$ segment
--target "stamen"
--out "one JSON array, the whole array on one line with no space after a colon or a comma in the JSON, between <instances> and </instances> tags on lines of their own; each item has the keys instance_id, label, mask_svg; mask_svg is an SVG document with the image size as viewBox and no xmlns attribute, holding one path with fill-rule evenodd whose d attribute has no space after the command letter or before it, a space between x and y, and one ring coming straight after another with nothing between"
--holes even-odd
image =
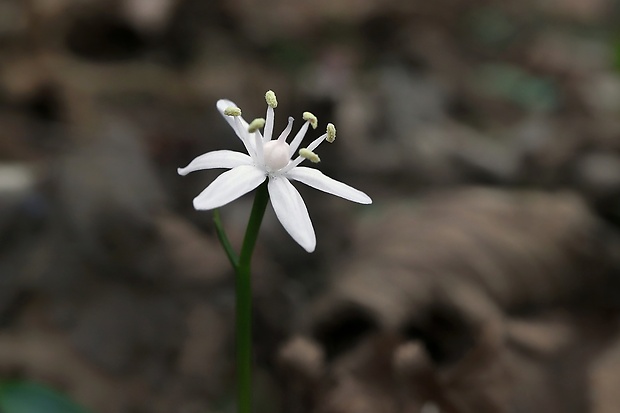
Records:
<instances>
[{"instance_id":1,"label":"stamen","mask_svg":"<svg viewBox=\"0 0 620 413\"><path fill-rule=\"evenodd\" d=\"M304 158L309 160L314 163L318 163L320 162L320 158L317 154L310 150L306 148L303 148L299 150L299 155Z\"/></svg>"},{"instance_id":2,"label":"stamen","mask_svg":"<svg viewBox=\"0 0 620 413\"><path fill-rule=\"evenodd\" d=\"M265 95L265 99L268 106L275 109L276 108L278 104L277 99L275 94L272 90L268 90Z\"/></svg>"},{"instance_id":3,"label":"stamen","mask_svg":"<svg viewBox=\"0 0 620 413\"><path fill-rule=\"evenodd\" d=\"M253 133L264 126L265 124L265 119L261 118L257 118L252 121L248 126L248 131L249 133Z\"/></svg>"},{"instance_id":4,"label":"stamen","mask_svg":"<svg viewBox=\"0 0 620 413\"><path fill-rule=\"evenodd\" d=\"M230 107L225 108L223 114L229 116L234 116L236 117L241 115L241 113L242 113L240 108L232 106L228 106Z\"/></svg>"},{"instance_id":5,"label":"stamen","mask_svg":"<svg viewBox=\"0 0 620 413\"><path fill-rule=\"evenodd\" d=\"M253 144L246 138L247 134L245 131L246 127L240 116L236 116L232 119L234 119L234 128L237 134L244 145L249 155L254 159L256 155Z\"/></svg>"},{"instance_id":6,"label":"stamen","mask_svg":"<svg viewBox=\"0 0 620 413\"><path fill-rule=\"evenodd\" d=\"M304 112L302 116L305 121L308 121L313 128L314 129L316 129L318 125L318 120L316 116L309 112Z\"/></svg>"},{"instance_id":7,"label":"stamen","mask_svg":"<svg viewBox=\"0 0 620 413\"><path fill-rule=\"evenodd\" d=\"M282 171L284 173L288 172L288 171L297 166L305 159L307 159L305 157L301 156L301 152L298 157L294 160L290 162L286 166ZM307 148L303 148L311 152L315 149L326 139L327 135L328 134L324 134L314 140Z\"/></svg>"},{"instance_id":8,"label":"stamen","mask_svg":"<svg viewBox=\"0 0 620 413\"><path fill-rule=\"evenodd\" d=\"M308 147L309 150L313 150L315 149L326 139L327 135L328 134L324 134L314 140Z\"/></svg>"},{"instance_id":9,"label":"stamen","mask_svg":"<svg viewBox=\"0 0 620 413\"><path fill-rule=\"evenodd\" d=\"M335 140L336 134L336 130L335 126L331 123L328 123L326 132L327 132L326 142L333 143Z\"/></svg>"},{"instance_id":10,"label":"stamen","mask_svg":"<svg viewBox=\"0 0 620 413\"><path fill-rule=\"evenodd\" d=\"M289 135L292 129L294 118L290 117L289 116L287 126L283 132L282 132L278 138L278 142L285 142L286 139Z\"/></svg>"},{"instance_id":11,"label":"stamen","mask_svg":"<svg viewBox=\"0 0 620 413\"><path fill-rule=\"evenodd\" d=\"M255 148L257 159L259 164L264 164L264 143L262 137L258 131L257 129L254 134L253 132L254 138Z\"/></svg>"},{"instance_id":12,"label":"stamen","mask_svg":"<svg viewBox=\"0 0 620 413\"><path fill-rule=\"evenodd\" d=\"M296 152L307 132L309 126L309 122L305 122L300 129L293 139L290 144L290 155L288 156L291 156Z\"/></svg>"},{"instance_id":13,"label":"stamen","mask_svg":"<svg viewBox=\"0 0 620 413\"><path fill-rule=\"evenodd\" d=\"M267 110L266 119L266 123L264 129L264 141L265 143L271 140L272 138L274 123L274 109L270 106L268 106Z\"/></svg>"}]
</instances>

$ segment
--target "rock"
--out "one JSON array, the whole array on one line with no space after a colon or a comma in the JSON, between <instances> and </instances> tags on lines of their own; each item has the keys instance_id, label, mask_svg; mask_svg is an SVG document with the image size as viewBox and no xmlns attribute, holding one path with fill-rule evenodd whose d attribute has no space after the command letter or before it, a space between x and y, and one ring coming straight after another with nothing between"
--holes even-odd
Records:
<instances>
[{"instance_id":1,"label":"rock","mask_svg":"<svg viewBox=\"0 0 620 413\"><path fill-rule=\"evenodd\" d=\"M154 171L135 132L126 124L118 120L101 119L102 130L90 129L78 144L61 160L56 177L58 203L65 215L63 220L84 257L92 262L115 271L146 277L167 274L158 242L155 221L156 214L165 209L165 199Z\"/></svg>"},{"instance_id":2,"label":"rock","mask_svg":"<svg viewBox=\"0 0 620 413\"><path fill-rule=\"evenodd\" d=\"M594 152L580 157L574 167L574 173L577 188L582 192L596 201L607 200L620 196L620 155L609 152Z\"/></svg>"},{"instance_id":3,"label":"rock","mask_svg":"<svg viewBox=\"0 0 620 413\"><path fill-rule=\"evenodd\" d=\"M354 253L335 268L333 282L304 313L298 334L282 347L280 355L288 375L286 381L297 400L299 412L418 411L434 405L442 411L498 413L512 411L585 412L588 406L588 367L618 328L609 311L617 312L620 287L615 276L619 263L616 256L620 246L618 235L607 231L578 197L572 195L517 192L472 188L429 195L413 204L402 203L367 222ZM323 354L324 362L314 360Z\"/></svg>"}]
</instances>

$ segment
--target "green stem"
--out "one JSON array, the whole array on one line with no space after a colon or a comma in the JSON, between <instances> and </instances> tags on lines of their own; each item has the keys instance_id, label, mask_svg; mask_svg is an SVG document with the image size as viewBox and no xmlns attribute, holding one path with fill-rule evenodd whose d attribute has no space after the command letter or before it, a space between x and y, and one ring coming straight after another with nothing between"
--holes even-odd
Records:
<instances>
[{"instance_id":1,"label":"green stem","mask_svg":"<svg viewBox=\"0 0 620 413\"><path fill-rule=\"evenodd\" d=\"M240 254L238 266L241 267L247 266L249 271L253 251L254 249L262 221L269 199L269 195L267 185L267 181L258 187L255 197L246 232Z\"/></svg>"},{"instance_id":2,"label":"green stem","mask_svg":"<svg viewBox=\"0 0 620 413\"><path fill-rule=\"evenodd\" d=\"M236 272L236 331L237 353L238 413L251 413L252 403L252 328L251 263L252 255L269 198L266 181L257 190L238 261L232 262Z\"/></svg>"},{"instance_id":3,"label":"green stem","mask_svg":"<svg viewBox=\"0 0 620 413\"><path fill-rule=\"evenodd\" d=\"M231 264L235 270L239 264L239 259L231 245L223 227L219 211L219 209L215 209L213 214L213 218L218 238Z\"/></svg>"}]
</instances>

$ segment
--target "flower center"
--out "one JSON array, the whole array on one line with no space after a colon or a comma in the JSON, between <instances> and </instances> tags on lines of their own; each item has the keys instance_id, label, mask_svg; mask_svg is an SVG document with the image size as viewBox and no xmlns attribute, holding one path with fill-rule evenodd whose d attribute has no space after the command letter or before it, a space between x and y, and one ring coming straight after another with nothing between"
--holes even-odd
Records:
<instances>
[{"instance_id":1,"label":"flower center","mask_svg":"<svg viewBox=\"0 0 620 413\"><path fill-rule=\"evenodd\" d=\"M289 160L289 146L286 142L275 140L271 140L273 141L266 142L263 147L264 155L264 160L266 168L271 171L276 171L282 168L288 164Z\"/></svg>"}]
</instances>

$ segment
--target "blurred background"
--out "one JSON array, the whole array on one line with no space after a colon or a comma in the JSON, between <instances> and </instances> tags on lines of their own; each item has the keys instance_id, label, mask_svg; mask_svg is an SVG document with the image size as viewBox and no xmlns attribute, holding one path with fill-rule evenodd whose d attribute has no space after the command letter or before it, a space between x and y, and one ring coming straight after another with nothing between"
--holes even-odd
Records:
<instances>
[{"instance_id":1,"label":"blurred background","mask_svg":"<svg viewBox=\"0 0 620 413\"><path fill-rule=\"evenodd\" d=\"M374 219L393 204L418 203L421 195L439 190L450 193L475 184L513 193L526 189L552 194L561 190L573 193L605 230L614 231L620 220L620 6L615 0L347 0L297 1L275 0L0 0L0 378L32 380L58 390L94 412L181 412L233 411L234 295L232 271L216 239L210 212L194 212L191 201L220 171L197 172L182 178L175 171L200 154L217 149L243 149L214 106L219 98L229 98L242 108L246 119L265 116L264 92L272 88L278 96L275 131L283 130L288 116L295 116L300 127L303 110L317 115L320 131L330 121L339 129L336 144L319 148L320 170L371 195L374 206L362 207L298 185L317 230L318 250L309 255L289 238L269 209L254 257L256 376L256 412L285 412L286 391L276 367L279 349L299 329L308 305L328 290L342 263L359 258L360 224ZM234 245L240 245L252 199L246 196L223 209L223 220ZM352 407L325 411L367 411Z\"/></svg>"}]
</instances>

